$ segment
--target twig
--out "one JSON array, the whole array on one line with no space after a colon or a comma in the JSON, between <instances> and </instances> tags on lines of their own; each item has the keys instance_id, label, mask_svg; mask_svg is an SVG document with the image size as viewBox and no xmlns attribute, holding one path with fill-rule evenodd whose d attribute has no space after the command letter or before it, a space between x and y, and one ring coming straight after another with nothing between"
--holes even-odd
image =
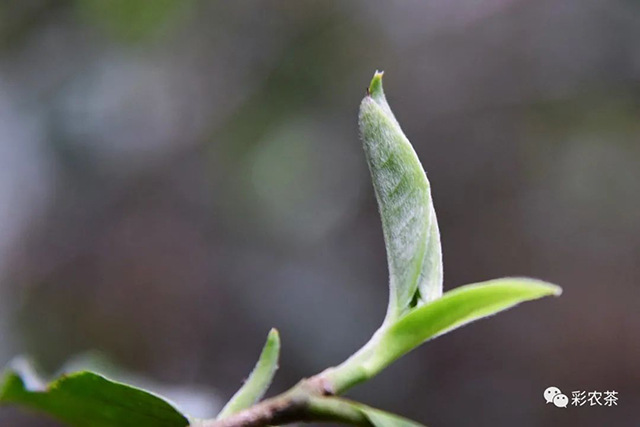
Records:
<instances>
[{"instance_id":1,"label":"twig","mask_svg":"<svg viewBox=\"0 0 640 427\"><path fill-rule=\"evenodd\" d=\"M330 385L322 373L311 378L304 380L288 391L270 399L264 401L238 413L222 419L201 421L192 425L192 427L261 427L273 425L281 425L296 422L329 421L365 427L371 427L371 423L367 417L355 403L334 397Z\"/></svg>"}]
</instances>

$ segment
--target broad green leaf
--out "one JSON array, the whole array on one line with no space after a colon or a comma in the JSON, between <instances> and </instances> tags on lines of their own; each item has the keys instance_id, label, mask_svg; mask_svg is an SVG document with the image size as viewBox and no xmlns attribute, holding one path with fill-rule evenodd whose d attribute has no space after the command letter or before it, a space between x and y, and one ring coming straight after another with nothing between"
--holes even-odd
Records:
<instances>
[{"instance_id":1,"label":"broad green leaf","mask_svg":"<svg viewBox=\"0 0 640 427\"><path fill-rule=\"evenodd\" d=\"M377 347L376 354L371 362L373 370L378 371L393 361L430 339L436 337L475 320L495 314L525 301L534 300L545 296L561 294L561 288L557 286L542 281L525 278L505 278L463 286L446 293L440 298L430 303L415 309L391 326L381 337Z\"/></svg>"},{"instance_id":2,"label":"broad green leaf","mask_svg":"<svg viewBox=\"0 0 640 427\"><path fill-rule=\"evenodd\" d=\"M280 349L280 339L277 329L272 329L268 335L267 340L257 363L246 382L236 393L225 406L216 419L221 419L245 409L251 406L261 399L271 383L277 369Z\"/></svg>"},{"instance_id":3,"label":"broad green leaf","mask_svg":"<svg viewBox=\"0 0 640 427\"><path fill-rule=\"evenodd\" d=\"M0 404L19 404L46 413L74 427L187 427L190 421L168 402L146 391L123 384L111 381L100 375L89 372L80 372L63 376L50 384L46 385L32 373L32 369L24 361L16 362L4 374L0 387Z\"/></svg>"},{"instance_id":4,"label":"broad green leaf","mask_svg":"<svg viewBox=\"0 0 640 427\"><path fill-rule=\"evenodd\" d=\"M390 298L386 321L395 320L408 311L419 291L417 303L433 301L442 295L442 259L439 230L431 196L429 182L417 156L386 101L382 86L382 72L376 72L360 108L359 125L381 217L390 275Z\"/></svg>"}]
</instances>

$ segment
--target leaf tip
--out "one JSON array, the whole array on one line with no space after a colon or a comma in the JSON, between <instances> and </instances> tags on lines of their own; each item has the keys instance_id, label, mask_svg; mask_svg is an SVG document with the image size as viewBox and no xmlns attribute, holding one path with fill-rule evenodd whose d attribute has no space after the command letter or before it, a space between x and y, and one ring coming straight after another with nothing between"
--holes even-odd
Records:
<instances>
[{"instance_id":1,"label":"leaf tip","mask_svg":"<svg viewBox=\"0 0 640 427\"><path fill-rule=\"evenodd\" d=\"M279 346L280 344L280 335L278 329L274 328L271 328L268 334L267 341L267 342L272 343L273 343Z\"/></svg>"},{"instance_id":2,"label":"leaf tip","mask_svg":"<svg viewBox=\"0 0 640 427\"><path fill-rule=\"evenodd\" d=\"M561 287L557 285L548 283L547 285L550 287L551 291L551 295L558 297L562 295L563 291L562 287Z\"/></svg>"},{"instance_id":3,"label":"leaf tip","mask_svg":"<svg viewBox=\"0 0 640 427\"><path fill-rule=\"evenodd\" d=\"M504 278L495 280L496 283L500 283L516 285L520 289L531 295L531 299L535 299L550 296L560 296L564 290L560 286L538 279L526 277L506 277Z\"/></svg>"},{"instance_id":4,"label":"leaf tip","mask_svg":"<svg viewBox=\"0 0 640 427\"><path fill-rule=\"evenodd\" d=\"M383 95L382 80L385 71L376 71L367 90L367 96L377 97Z\"/></svg>"},{"instance_id":5,"label":"leaf tip","mask_svg":"<svg viewBox=\"0 0 640 427\"><path fill-rule=\"evenodd\" d=\"M529 284L534 285L540 289L541 296L560 296L564 290L561 287L552 283L537 279L523 278L517 278L516 276L515 280L519 280L525 284Z\"/></svg>"}]
</instances>

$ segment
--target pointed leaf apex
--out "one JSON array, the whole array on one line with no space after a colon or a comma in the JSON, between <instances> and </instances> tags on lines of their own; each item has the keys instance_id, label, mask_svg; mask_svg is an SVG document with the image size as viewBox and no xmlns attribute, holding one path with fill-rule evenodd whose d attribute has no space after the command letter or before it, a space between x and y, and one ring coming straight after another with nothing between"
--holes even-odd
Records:
<instances>
[{"instance_id":1,"label":"pointed leaf apex","mask_svg":"<svg viewBox=\"0 0 640 427\"><path fill-rule=\"evenodd\" d=\"M277 328L271 328L268 335L268 340L275 339L279 340L279 332Z\"/></svg>"},{"instance_id":2,"label":"pointed leaf apex","mask_svg":"<svg viewBox=\"0 0 640 427\"><path fill-rule=\"evenodd\" d=\"M561 296L563 292L563 289L559 286L551 284L549 284L549 285L552 290L552 295L555 296Z\"/></svg>"},{"instance_id":3,"label":"pointed leaf apex","mask_svg":"<svg viewBox=\"0 0 640 427\"><path fill-rule=\"evenodd\" d=\"M368 95L374 98L377 98L384 95L382 84L382 78L384 74L384 71L376 71L374 75L368 88Z\"/></svg>"},{"instance_id":4,"label":"pointed leaf apex","mask_svg":"<svg viewBox=\"0 0 640 427\"><path fill-rule=\"evenodd\" d=\"M531 289L537 289L537 291L540 295L540 297L547 296L559 296L563 293L563 289L559 286L542 280L525 277L516 277L507 277L497 280L505 281L509 281L518 282L523 285L527 286Z\"/></svg>"}]
</instances>

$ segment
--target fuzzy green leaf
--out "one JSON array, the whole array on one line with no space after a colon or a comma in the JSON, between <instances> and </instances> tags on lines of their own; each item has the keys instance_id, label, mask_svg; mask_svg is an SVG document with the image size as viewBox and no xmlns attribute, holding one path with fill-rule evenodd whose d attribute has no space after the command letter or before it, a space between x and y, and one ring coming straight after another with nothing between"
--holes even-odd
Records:
<instances>
[{"instance_id":1,"label":"fuzzy green leaf","mask_svg":"<svg viewBox=\"0 0 640 427\"><path fill-rule=\"evenodd\" d=\"M382 221L390 276L390 298L386 321L395 320L408 311L413 302L424 303L438 299L442 293L442 259L439 230L431 196L430 185L418 157L387 103L382 86L382 73L376 72L360 108L359 123L360 130ZM417 291L419 299L415 301Z\"/></svg>"},{"instance_id":2,"label":"fuzzy green leaf","mask_svg":"<svg viewBox=\"0 0 640 427\"><path fill-rule=\"evenodd\" d=\"M277 329L272 329L268 335L267 340L257 363L246 382L236 393L225 406L216 419L221 419L245 409L251 406L261 399L271 383L277 369L280 350L280 339Z\"/></svg>"},{"instance_id":3,"label":"fuzzy green leaf","mask_svg":"<svg viewBox=\"0 0 640 427\"><path fill-rule=\"evenodd\" d=\"M20 361L5 372L0 387L0 404L19 404L46 413L74 427L187 427L190 421L168 402L146 391L123 384L111 381L100 375L89 372L80 372L64 376L47 385L34 375L26 362Z\"/></svg>"},{"instance_id":4,"label":"fuzzy green leaf","mask_svg":"<svg viewBox=\"0 0 640 427\"><path fill-rule=\"evenodd\" d=\"M541 281L525 278L505 278L463 286L446 293L440 298L430 303L415 309L394 324L382 334L377 344L376 354L370 361L372 369L377 372L393 361L417 347L426 341L473 321L495 314L525 301L534 300L546 296L561 294L561 287Z\"/></svg>"}]
</instances>

